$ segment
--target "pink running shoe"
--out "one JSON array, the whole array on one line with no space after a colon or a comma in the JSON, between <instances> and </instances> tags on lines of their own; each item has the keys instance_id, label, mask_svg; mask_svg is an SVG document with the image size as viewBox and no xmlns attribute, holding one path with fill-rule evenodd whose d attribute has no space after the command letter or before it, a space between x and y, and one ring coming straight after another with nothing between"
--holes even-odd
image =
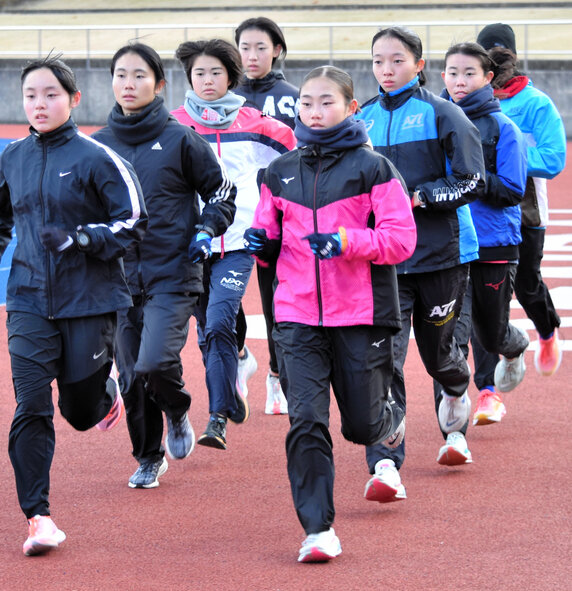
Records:
<instances>
[{"instance_id":1,"label":"pink running shoe","mask_svg":"<svg viewBox=\"0 0 572 591\"><path fill-rule=\"evenodd\" d=\"M401 482L400 475L393 461L389 459L384 459L377 462L375 468L375 473L366 484L364 495L367 500L383 503L393 502L407 499L405 488Z\"/></svg>"},{"instance_id":2,"label":"pink running shoe","mask_svg":"<svg viewBox=\"0 0 572 591\"><path fill-rule=\"evenodd\" d=\"M480 391L476 410L473 419L473 425L486 425L500 422L502 418L506 415L506 408L499 394L488 389L484 389Z\"/></svg>"},{"instance_id":3,"label":"pink running shoe","mask_svg":"<svg viewBox=\"0 0 572 591\"><path fill-rule=\"evenodd\" d=\"M45 553L59 546L66 538L65 533L57 528L50 516L45 516L37 515L28 520L29 528L29 535L23 546L23 551L26 556L31 556Z\"/></svg>"},{"instance_id":4,"label":"pink running shoe","mask_svg":"<svg viewBox=\"0 0 572 591\"><path fill-rule=\"evenodd\" d=\"M117 369L114 362L111 370L109 379L114 381L116 393L116 397L109 412L104 419L97 423L96 428L101 431L107 431L113 428L121 419L125 411L124 402L119 389Z\"/></svg>"},{"instance_id":5,"label":"pink running shoe","mask_svg":"<svg viewBox=\"0 0 572 591\"><path fill-rule=\"evenodd\" d=\"M299 553L298 562L326 562L338 556L342 551L339 539L336 535L333 528L329 528L329 530L313 534L309 534L302 544Z\"/></svg>"},{"instance_id":6,"label":"pink running shoe","mask_svg":"<svg viewBox=\"0 0 572 591\"><path fill-rule=\"evenodd\" d=\"M472 456L467 446L466 440L464 436L461 432L455 431L447 435L446 443L440 448L437 459L437 462L442 465L453 466L472 463Z\"/></svg>"},{"instance_id":7,"label":"pink running shoe","mask_svg":"<svg viewBox=\"0 0 572 591\"><path fill-rule=\"evenodd\" d=\"M534 359L535 367L538 373L543 376L551 376L559 369L562 359L562 351L558 337L557 329L555 329L552 336L548 339L542 339L539 334L538 344L538 348L535 353Z\"/></svg>"}]
</instances>

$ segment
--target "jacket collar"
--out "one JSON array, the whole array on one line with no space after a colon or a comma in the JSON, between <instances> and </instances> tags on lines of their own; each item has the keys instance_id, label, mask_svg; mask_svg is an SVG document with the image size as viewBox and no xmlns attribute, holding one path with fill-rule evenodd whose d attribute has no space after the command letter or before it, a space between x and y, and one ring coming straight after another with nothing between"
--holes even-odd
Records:
<instances>
[{"instance_id":1,"label":"jacket collar","mask_svg":"<svg viewBox=\"0 0 572 591\"><path fill-rule=\"evenodd\" d=\"M420 87L419 83L419 79L416 75L416 77L399 89L388 93L384 92L379 86L380 102L383 108L387 110L395 110L404 104Z\"/></svg>"},{"instance_id":2,"label":"jacket collar","mask_svg":"<svg viewBox=\"0 0 572 591\"><path fill-rule=\"evenodd\" d=\"M50 146L62 144L68 141L77 134L77 126L74 121L70 117L66 123L54 130L46 133L39 133L34 127L30 126L30 134L38 141Z\"/></svg>"}]
</instances>

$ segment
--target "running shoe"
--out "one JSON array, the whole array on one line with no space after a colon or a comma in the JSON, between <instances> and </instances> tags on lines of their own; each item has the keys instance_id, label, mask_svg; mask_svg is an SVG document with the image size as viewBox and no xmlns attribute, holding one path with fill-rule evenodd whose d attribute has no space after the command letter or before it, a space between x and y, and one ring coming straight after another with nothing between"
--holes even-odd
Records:
<instances>
[{"instance_id":1,"label":"running shoe","mask_svg":"<svg viewBox=\"0 0 572 591\"><path fill-rule=\"evenodd\" d=\"M405 488L401 482L400 475L393 460L389 459L382 459L375 464L375 472L366 485L364 495L367 500L376 501L382 503L386 503L407 499Z\"/></svg>"},{"instance_id":2,"label":"running shoe","mask_svg":"<svg viewBox=\"0 0 572 591\"><path fill-rule=\"evenodd\" d=\"M274 376L269 372L266 379L266 385L267 395L265 409L265 414L273 415L288 414L288 408L287 401L283 392L281 386L278 376Z\"/></svg>"},{"instance_id":3,"label":"running shoe","mask_svg":"<svg viewBox=\"0 0 572 591\"><path fill-rule=\"evenodd\" d=\"M338 556L342 551L339 539L335 534L334 529L330 529L319 533L309 534L303 542L299 552L298 562L326 562Z\"/></svg>"},{"instance_id":4,"label":"running shoe","mask_svg":"<svg viewBox=\"0 0 572 591\"><path fill-rule=\"evenodd\" d=\"M404 438L406 421L404 411L397 405L390 392L388 396L388 400L392 413L392 429L390 435L380 442L384 445L384 446L393 449L397 448L402 442Z\"/></svg>"},{"instance_id":5,"label":"running shoe","mask_svg":"<svg viewBox=\"0 0 572 591\"><path fill-rule=\"evenodd\" d=\"M542 339L539 334L538 347L535 353L534 359L535 367L538 373L543 376L551 376L559 369L562 359L562 351L556 328L551 337L547 339Z\"/></svg>"},{"instance_id":6,"label":"running shoe","mask_svg":"<svg viewBox=\"0 0 572 591\"><path fill-rule=\"evenodd\" d=\"M437 458L437 462L442 465L452 466L472 463L472 455L468 448L466 440L464 436L461 432L456 431L448 434L446 442L440 449Z\"/></svg>"},{"instance_id":7,"label":"running shoe","mask_svg":"<svg viewBox=\"0 0 572 591\"><path fill-rule=\"evenodd\" d=\"M512 359L509 359L501 355L500 360L495 367L494 376L494 382L495 388L501 392L509 392L516 388L522 381L524 377L526 368L524 357L525 350L520 355ZM528 336L525 330L519 329L527 341L528 341Z\"/></svg>"},{"instance_id":8,"label":"running shoe","mask_svg":"<svg viewBox=\"0 0 572 591\"><path fill-rule=\"evenodd\" d=\"M236 424L240 424L246 422L250 415L250 410L248 401L246 397L238 388L235 388L235 397L237 408L234 412L229 415L229 419Z\"/></svg>"},{"instance_id":9,"label":"running shoe","mask_svg":"<svg viewBox=\"0 0 572 591\"><path fill-rule=\"evenodd\" d=\"M484 389L480 391L476 410L473 417L473 425L486 425L500 422L506 413L506 409L501 397L500 394L497 393L488 389Z\"/></svg>"},{"instance_id":10,"label":"running shoe","mask_svg":"<svg viewBox=\"0 0 572 591\"><path fill-rule=\"evenodd\" d=\"M471 407L471 401L466 391L461 397L451 396L442 391L442 399L438 411L438 419L442 431L447 434L460 430L470 417Z\"/></svg>"},{"instance_id":11,"label":"running shoe","mask_svg":"<svg viewBox=\"0 0 572 591\"><path fill-rule=\"evenodd\" d=\"M516 388L522 381L524 377L526 368L524 360L524 353L513 359L508 359L502 355L496 366L494 374L494 382L497 389L502 392L509 392Z\"/></svg>"},{"instance_id":12,"label":"running shoe","mask_svg":"<svg viewBox=\"0 0 572 591\"><path fill-rule=\"evenodd\" d=\"M188 413L186 412L177 418L166 416L168 429L165 441L165 448L170 457L174 459L183 459L189 456L194 449L195 441L195 434L188 417Z\"/></svg>"},{"instance_id":13,"label":"running shoe","mask_svg":"<svg viewBox=\"0 0 572 591\"><path fill-rule=\"evenodd\" d=\"M29 531L29 535L23 546L23 551L26 556L30 556L43 554L59 546L66 538L65 533L57 528L50 516L37 515L28 520Z\"/></svg>"},{"instance_id":14,"label":"running shoe","mask_svg":"<svg viewBox=\"0 0 572 591\"><path fill-rule=\"evenodd\" d=\"M241 358L238 359L237 380L236 386L245 399L248 395L248 387L247 383L257 370L258 367L257 362L254 356L245 344L244 349L245 355Z\"/></svg>"},{"instance_id":15,"label":"running shoe","mask_svg":"<svg viewBox=\"0 0 572 591\"><path fill-rule=\"evenodd\" d=\"M108 381L109 379L113 382L116 395L113 403L109 412L100 422L96 424L96 428L101 431L108 431L118 424L122 417L125 411L124 402L119 389L118 380L118 375L115 363L113 363Z\"/></svg>"},{"instance_id":16,"label":"running shoe","mask_svg":"<svg viewBox=\"0 0 572 591\"><path fill-rule=\"evenodd\" d=\"M225 450L227 448L226 439L226 419L220 415L212 414L209 419L207 426L203 434L198 439L197 443L204 446Z\"/></svg>"},{"instance_id":17,"label":"running shoe","mask_svg":"<svg viewBox=\"0 0 572 591\"><path fill-rule=\"evenodd\" d=\"M154 488L159 486L158 478L162 476L168 469L168 460L164 457L156 461L152 461L142 462L135 472L129 480L128 485L131 488L143 488L147 489Z\"/></svg>"}]
</instances>

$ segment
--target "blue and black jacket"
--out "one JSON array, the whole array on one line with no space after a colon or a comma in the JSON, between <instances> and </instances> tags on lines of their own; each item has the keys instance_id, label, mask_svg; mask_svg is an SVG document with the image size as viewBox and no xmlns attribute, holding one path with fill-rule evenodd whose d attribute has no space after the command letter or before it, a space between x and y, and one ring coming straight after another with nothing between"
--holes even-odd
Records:
<instances>
[{"instance_id":1,"label":"blue and black jacket","mask_svg":"<svg viewBox=\"0 0 572 591\"><path fill-rule=\"evenodd\" d=\"M378 96L366 102L357 116L365 121L374 149L389 159L402 175L411 196L416 190L424 206L413 209L417 229L417 245L412 257L397 267L398 273L428 272L452 267L478 259L478 243L468 204L479 196L485 185L485 171L479 132L458 107L421 87L417 77L400 89L387 94L381 90Z\"/></svg>"},{"instance_id":2,"label":"blue and black jacket","mask_svg":"<svg viewBox=\"0 0 572 591\"><path fill-rule=\"evenodd\" d=\"M527 164L526 144L518 126L502 113L499 100L494 97L491 85L486 86L469 94L457 103L480 131L486 171L486 186L479 198L471 203L470 207L479 242L479 260L483 261L518 260L518 245L521 241L521 214L519 205L523 197L526 186ZM441 94L444 99L452 100L445 88Z\"/></svg>"}]
</instances>

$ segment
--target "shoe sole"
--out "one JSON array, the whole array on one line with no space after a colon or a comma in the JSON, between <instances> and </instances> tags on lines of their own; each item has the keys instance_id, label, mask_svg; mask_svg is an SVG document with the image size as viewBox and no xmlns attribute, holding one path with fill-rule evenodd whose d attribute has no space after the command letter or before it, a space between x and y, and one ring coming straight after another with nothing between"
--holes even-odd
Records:
<instances>
[{"instance_id":1,"label":"shoe sole","mask_svg":"<svg viewBox=\"0 0 572 591\"><path fill-rule=\"evenodd\" d=\"M265 414L270 415L286 415L288 414L288 410L284 410L280 408L280 403L278 402L270 409L265 409Z\"/></svg>"},{"instance_id":2,"label":"shoe sole","mask_svg":"<svg viewBox=\"0 0 572 591\"><path fill-rule=\"evenodd\" d=\"M404 490L403 495L399 494L399 489L396 489L378 480L373 479L368 482L364 496L368 501L376 501L380 503L387 503L406 500L406 495Z\"/></svg>"},{"instance_id":3,"label":"shoe sole","mask_svg":"<svg viewBox=\"0 0 572 591\"><path fill-rule=\"evenodd\" d=\"M145 485L140 485L133 483L130 481L128 482L128 486L133 489L150 489L158 487L160 483L159 483L158 479L165 474L168 468L168 463L165 461L160 467L155 481L149 484Z\"/></svg>"},{"instance_id":4,"label":"shoe sole","mask_svg":"<svg viewBox=\"0 0 572 591\"><path fill-rule=\"evenodd\" d=\"M327 562L339 555L341 551L339 553L332 555L318 548L312 548L309 552L299 557L298 562L304 563Z\"/></svg>"},{"instance_id":5,"label":"shoe sole","mask_svg":"<svg viewBox=\"0 0 572 591\"><path fill-rule=\"evenodd\" d=\"M483 414L475 414L473 420L473 426L482 426L484 425L500 423L502 419L506 415L506 411L498 414L491 415Z\"/></svg>"},{"instance_id":6,"label":"shoe sole","mask_svg":"<svg viewBox=\"0 0 572 591\"><path fill-rule=\"evenodd\" d=\"M238 416L237 415L229 416L229 420L236 424L240 424L245 423L248 419L250 415L250 410L248 402L246 398L240 396L241 399L244 406L244 417Z\"/></svg>"},{"instance_id":7,"label":"shoe sole","mask_svg":"<svg viewBox=\"0 0 572 591\"><path fill-rule=\"evenodd\" d=\"M65 534L61 531L61 536L58 536L58 539L54 540L55 539L37 539L30 543L28 547L24 543L23 551L26 556L34 556L44 554L58 547L66 538Z\"/></svg>"},{"instance_id":8,"label":"shoe sole","mask_svg":"<svg viewBox=\"0 0 572 591\"><path fill-rule=\"evenodd\" d=\"M217 437L214 437L206 435L202 435L198 440L197 443L203 446L209 447L217 449L226 450L227 446L225 442L221 439Z\"/></svg>"},{"instance_id":9,"label":"shoe sole","mask_svg":"<svg viewBox=\"0 0 572 591\"><path fill-rule=\"evenodd\" d=\"M470 456L468 457L460 452L456 449L452 447L444 447L439 454L437 461L440 465L452 466L461 465L465 464L472 463L472 457Z\"/></svg>"}]
</instances>

